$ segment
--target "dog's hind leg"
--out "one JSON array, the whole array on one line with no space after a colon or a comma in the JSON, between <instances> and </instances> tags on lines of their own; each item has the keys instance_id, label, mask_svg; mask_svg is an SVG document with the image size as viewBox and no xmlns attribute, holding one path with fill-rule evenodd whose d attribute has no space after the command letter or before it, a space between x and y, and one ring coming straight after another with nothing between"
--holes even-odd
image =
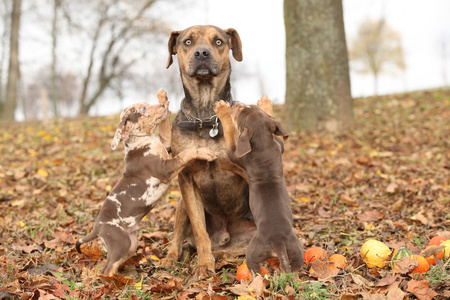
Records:
<instances>
[{"instance_id":1,"label":"dog's hind leg","mask_svg":"<svg viewBox=\"0 0 450 300\"><path fill-rule=\"evenodd\" d=\"M285 242L278 242L277 244L273 244L273 248L278 257L280 261L280 265L283 272L288 273L292 272L291 271L290 261L289 258L287 249Z\"/></svg>"},{"instance_id":2,"label":"dog's hind leg","mask_svg":"<svg viewBox=\"0 0 450 300\"><path fill-rule=\"evenodd\" d=\"M264 240L259 238L258 234L253 238L248 246L246 253L246 263L253 276L258 273L261 273L260 263L266 259L270 257L272 252L270 246Z\"/></svg>"},{"instance_id":3,"label":"dog's hind leg","mask_svg":"<svg viewBox=\"0 0 450 300\"><path fill-rule=\"evenodd\" d=\"M293 240L288 248L288 255L290 260L291 266L292 271L295 272L301 269L303 265L304 261L304 252L300 242L298 238L296 236L292 238L294 239Z\"/></svg>"},{"instance_id":4,"label":"dog's hind leg","mask_svg":"<svg viewBox=\"0 0 450 300\"><path fill-rule=\"evenodd\" d=\"M107 260L105 266L101 272L105 276L111 277L117 270L121 264L127 261L134 253L135 248L133 247L132 238L129 233L123 230L112 225L110 227L100 233L101 239L108 251Z\"/></svg>"}]
</instances>

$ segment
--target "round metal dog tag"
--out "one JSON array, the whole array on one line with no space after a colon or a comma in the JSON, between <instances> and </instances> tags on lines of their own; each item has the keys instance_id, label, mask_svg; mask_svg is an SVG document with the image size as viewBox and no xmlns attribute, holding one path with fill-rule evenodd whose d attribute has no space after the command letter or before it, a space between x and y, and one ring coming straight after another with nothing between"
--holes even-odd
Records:
<instances>
[{"instance_id":1,"label":"round metal dog tag","mask_svg":"<svg viewBox=\"0 0 450 300\"><path fill-rule=\"evenodd\" d=\"M210 137L214 137L217 136L218 132L218 129L216 128L212 128L209 133Z\"/></svg>"}]
</instances>

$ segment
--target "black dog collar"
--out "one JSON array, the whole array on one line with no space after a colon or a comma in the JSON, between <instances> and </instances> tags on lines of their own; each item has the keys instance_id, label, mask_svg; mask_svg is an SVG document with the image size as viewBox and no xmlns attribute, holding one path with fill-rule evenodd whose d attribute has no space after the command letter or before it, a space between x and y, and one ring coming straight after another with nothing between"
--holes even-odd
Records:
<instances>
[{"instance_id":1,"label":"black dog collar","mask_svg":"<svg viewBox=\"0 0 450 300\"><path fill-rule=\"evenodd\" d=\"M184 115L188 121L178 121L177 126L184 129L207 128L211 128L209 134L212 138L213 137L217 136L218 132L218 128L220 121L220 120L217 115L214 115L209 118L205 119L201 119L191 115L187 113L184 107L184 104L185 98L184 98L181 103L181 110Z\"/></svg>"}]
</instances>

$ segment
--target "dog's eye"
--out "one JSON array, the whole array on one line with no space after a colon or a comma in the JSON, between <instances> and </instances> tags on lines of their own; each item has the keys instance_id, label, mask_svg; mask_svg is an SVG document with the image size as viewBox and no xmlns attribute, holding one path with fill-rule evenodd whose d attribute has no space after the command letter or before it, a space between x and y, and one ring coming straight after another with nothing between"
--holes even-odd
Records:
<instances>
[{"instance_id":1,"label":"dog's eye","mask_svg":"<svg viewBox=\"0 0 450 300\"><path fill-rule=\"evenodd\" d=\"M223 44L223 41L219 39L216 40L216 45L220 46L221 45Z\"/></svg>"},{"instance_id":2,"label":"dog's eye","mask_svg":"<svg viewBox=\"0 0 450 300\"><path fill-rule=\"evenodd\" d=\"M145 113L146 109L144 108L142 108L142 112Z\"/></svg>"},{"instance_id":3,"label":"dog's eye","mask_svg":"<svg viewBox=\"0 0 450 300\"><path fill-rule=\"evenodd\" d=\"M187 39L184 43L187 45L191 45L192 42L191 39Z\"/></svg>"}]
</instances>

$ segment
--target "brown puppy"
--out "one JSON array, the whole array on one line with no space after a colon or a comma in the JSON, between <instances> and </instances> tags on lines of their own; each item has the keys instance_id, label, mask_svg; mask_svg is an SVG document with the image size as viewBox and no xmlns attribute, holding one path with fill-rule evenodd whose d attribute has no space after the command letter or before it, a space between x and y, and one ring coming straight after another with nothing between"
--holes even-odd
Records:
<instances>
[{"instance_id":1,"label":"brown puppy","mask_svg":"<svg viewBox=\"0 0 450 300\"><path fill-rule=\"evenodd\" d=\"M172 151L175 155L186 149L194 149L200 147L209 147L219 156L214 162L197 161L185 168L178 176L182 199L177 208L174 236L167 255L161 262L161 266L168 266L180 259L184 239L197 248L198 264L194 271L196 278L207 277L207 270L215 272L215 264L213 251L223 251L234 254L244 254L249 241L253 236L256 230L248 204L248 186L243 172L231 162L226 154L221 124L214 112L214 103L220 99L231 102L230 79L231 69L229 55L230 49L237 62L242 60L241 42L237 31L233 29L223 30L214 26L194 26L181 31L172 32L168 43L169 55L168 67L173 63L172 55L177 55L185 96L181 104L181 110L174 121L172 132Z\"/></svg>"},{"instance_id":2,"label":"brown puppy","mask_svg":"<svg viewBox=\"0 0 450 300\"><path fill-rule=\"evenodd\" d=\"M280 123L257 106L253 105L247 106L235 102L230 111L230 104L221 100L216 105L215 111L222 123L225 138L227 154L234 163L245 170L249 182L250 192L250 207L257 225L257 232L247 248L246 255L247 266L252 273L260 272L260 263L271 256L273 250L278 256L283 272L299 271L303 263L303 251L299 240L292 229L292 214L289 196L285 184L283 175L282 154L284 150L282 141L278 138L274 138L273 135L281 136L286 140L289 136ZM259 106L266 106L266 110L272 111L270 100L266 98L259 102ZM237 142L234 138L237 134Z\"/></svg>"},{"instance_id":3,"label":"brown puppy","mask_svg":"<svg viewBox=\"0 0 450 300\"><path fill-rule=\"evenodd\" d=\"M141 220L154 206L156 201L160 199L169 186L169 181L177 175L187 164L196 159L211 161L216 158L215 154L207 148L199 149L189 149L182 152L171 160L162 142L170 143L170 119L168 111L168 104L165 92L160 90L158 94L160 105L150 105L146 103L140 103L129 106L121 113L119 125L111 145L113 151L120 141L124 141L125 155L125 170L117 184L106 199L96 219L93 231L85 237L79 239L76 244L76 249L81 253L80 244L88 242L98 237L102 240L108 252L107 262L101 273L106 276L112 276L118 268L122 264L135 253L137 245L137 231ZM160 129L160 139L153 134L158 125Z\"/></svg>"}]
</instances>

